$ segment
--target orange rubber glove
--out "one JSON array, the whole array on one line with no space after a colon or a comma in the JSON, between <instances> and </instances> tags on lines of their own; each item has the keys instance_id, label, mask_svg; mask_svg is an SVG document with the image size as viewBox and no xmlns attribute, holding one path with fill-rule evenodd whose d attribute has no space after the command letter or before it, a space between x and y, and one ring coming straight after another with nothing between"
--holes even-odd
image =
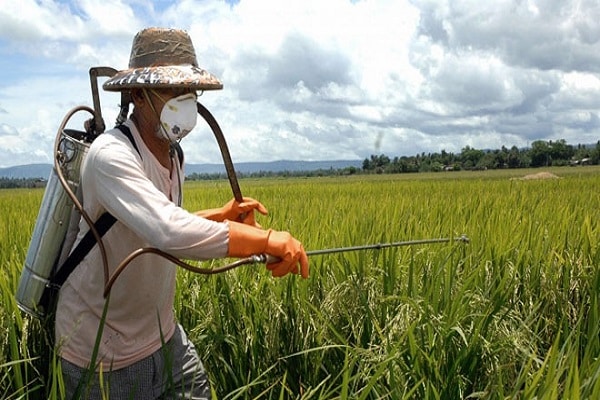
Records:
<instances>
[{"instance_id":1,"label":"orange rubber glove","mask_svg":"<svg viewBox=\"0 0 600 400\"><path fill-rule=\"evenodd\" d=\"M238 202L234 199L231 200L222 207L213 209L202 210L195 213L197 215L210 220L218 222L222 222L226 220L241 222L248 225L259 227L261 227L255 220L254 210L256 210L262 214L267 215L268 211L261 203L256 200L249 197L244 197L242 202ZM241 216L245 217L240 221Z\"/></svg>"},{"instance_id":2,"label":"orange rubber glove","mask_svg":"<svg viewBox=\"0 0 600 400\"><path fill-rule=\"evenodd\" d=\"M267 268L271 271L273 277L281 277L290 273L299 274L304 278L308 278L309 274L309 270L308 257L301 243L291 236L290 232L276 231L271 229L267 230L260 229L247 225L229 221L229 243L228 256L233 257L247 257L252 255L267 254L276 257L279 261L271 264L267 264Z\"/></svg>"}]
</instances>

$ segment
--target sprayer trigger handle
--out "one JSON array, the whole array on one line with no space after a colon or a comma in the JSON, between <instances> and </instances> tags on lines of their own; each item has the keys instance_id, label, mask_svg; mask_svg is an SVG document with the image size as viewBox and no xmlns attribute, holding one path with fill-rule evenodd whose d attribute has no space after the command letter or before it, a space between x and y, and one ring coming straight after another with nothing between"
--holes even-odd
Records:
<instances>
[{"instance_id":1,"label":"sprayer trigger handle","mask_svg":"<svg viewBox=\"0 0 600 400\"><path fill-rule=\"evenodd\" d=\"M237 222L243 223L246 217L247 217L247 213L246 212L242 212L244 213L239 214L237 218Z\"/></svg>"},{"instance_id":2,"label":"sprayer trigger handle","mask_svg":"<svg viewBox=\"0 0 600 400\"><path fill-rule=\"evenodd\" d=\"M281 259L277 257L271 255L265 254L254 255L255 260L257 263L268 264L276 263L281 261Z\"/></svg>"}]
</instances>

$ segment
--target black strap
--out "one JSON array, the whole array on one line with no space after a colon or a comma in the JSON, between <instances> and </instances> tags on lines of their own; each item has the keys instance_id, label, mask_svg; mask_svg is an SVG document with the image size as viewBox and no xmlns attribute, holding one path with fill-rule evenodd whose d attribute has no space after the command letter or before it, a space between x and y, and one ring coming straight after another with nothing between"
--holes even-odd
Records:
<instances>
[{"instance_id":1,"label":"black strap","mask_svg":"<svg viewBox=\"0 0 600 400\"><path fill-rule=\"evenodd\" d=\"M184 159L184 155L183 150L179 142L172 142L171 144L172 148L174 148L177 154L180 165L181 168L183 165Z\"/></svg>"},{"instance_id":2,"label":"black strap","mask_svg":"<svg viewBox=\"0 0 600 400\"><path fill-rule=\"evenodd\" d=\"M76 267L96 244L96 239L92 232L91 228L78 244L52 278L51 282L53 285L62 286L68 277ZM101 238L113 225L116 221L116 218L111 214L105 211L94 224L94 227Z\"/></svg>"},{"instance_id":3,"label":"black strap","mask_svg":"<svg viewBox=\"0 0 600 400\"><path fill-rule=\"evenodd\" d=\"M140 156L141 158L141 153L136 143L130 130L127 126L123 125L118 125L116 128L118 129L128 138L135 149Z\"/></svg>"}]
</instances>

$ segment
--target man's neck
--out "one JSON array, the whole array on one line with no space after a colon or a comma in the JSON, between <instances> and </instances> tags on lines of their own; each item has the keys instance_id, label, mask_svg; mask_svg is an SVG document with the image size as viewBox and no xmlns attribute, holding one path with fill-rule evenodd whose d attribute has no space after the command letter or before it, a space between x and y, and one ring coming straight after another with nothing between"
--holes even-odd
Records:
<instances>
[{"instance_id":1,"label":"man's neck","mask_svg":"<svg viewBox=\"0 0 600 400\"><path fill-rule=\"evenodd\" d=\"M136 114L135 109L131 117L131 118L135 125L146 146L164 168L171 170L172 166L172 161L170 151L170 144L167 139L158 137L156 133L156 125L152 124L151 122Z\"/></svg>"}]
</instances>

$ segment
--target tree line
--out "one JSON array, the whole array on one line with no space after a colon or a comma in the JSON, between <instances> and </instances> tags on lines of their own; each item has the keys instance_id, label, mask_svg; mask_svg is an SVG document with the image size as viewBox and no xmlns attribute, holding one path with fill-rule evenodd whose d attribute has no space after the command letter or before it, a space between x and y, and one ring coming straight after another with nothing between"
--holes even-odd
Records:
<instances>
[{"instance_id":1,"label":"tree line","mask_svg":"<svg viewBox=\"0 0 600 400\"><path fill-rule=\"evenodd\" d=\"M466 146L457 154L443 150L439 153L423 153L413 156L404 156L391 158L383 154L379 155L372 155L363 161L362 170L369 173L393 173L434 172L448 170L479 170L509 168L523 168L576 165L597 165L600 161L600 140L594 145L569 145L562 139L557 141L534 141L530 148L520 149L514 146L509 149L504 146L500 149L492 150L481 150Z\"/></svg>"},{"instance_id":2,"label":"tree line","mask_svg":"<svg viewBox=\"0 0 600 400\"><path fill-rule=\"evenodd\" d=\"M37 178L16 178L0 177L0 189L26 188L36 188L45 187L46 181L45 179Z\"/></svg>"},{"instance_id":3,"label":"tree line","mask_svg":"<svg viewBox=\"0 0 600 400\"><path fill-rule=\"evenodd\" d=\"M384 154L374 155L364 159L362 168L348 167L341 169L324 169L308 171L262 171L250 173L237 173L238 177L297 177L336 176L360 174L404 173L499 169L508 168L528 168L554 166L583 165L595 165L600 164L600 140L594 145L571 145L562 139L557 141L533 141L530 148L504 147L494 150L482 150L466 146L457 154L443 150L438 153L423 153L412 156L390 157ZM201 174L194 173L187 176L187 180L200 180L227 179L225 173Z\"/></svg>"}]
</instances>

